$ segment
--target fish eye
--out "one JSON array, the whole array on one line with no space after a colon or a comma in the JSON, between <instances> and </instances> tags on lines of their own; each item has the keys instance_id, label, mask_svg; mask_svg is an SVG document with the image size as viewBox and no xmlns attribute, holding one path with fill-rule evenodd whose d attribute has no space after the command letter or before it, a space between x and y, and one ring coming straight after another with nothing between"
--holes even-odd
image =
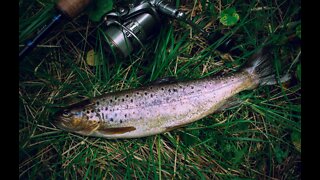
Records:
<instances>
[{"instance_id":1,"label":"fish eye","mask_svg":"<svg viewBox=\"0 0 320 180\"><path fill-rule=\"evenodd\" d=\"M72 115L70 111L63 111L62 116L66 117L70 117Z\"/></svg>"}]
</instances>

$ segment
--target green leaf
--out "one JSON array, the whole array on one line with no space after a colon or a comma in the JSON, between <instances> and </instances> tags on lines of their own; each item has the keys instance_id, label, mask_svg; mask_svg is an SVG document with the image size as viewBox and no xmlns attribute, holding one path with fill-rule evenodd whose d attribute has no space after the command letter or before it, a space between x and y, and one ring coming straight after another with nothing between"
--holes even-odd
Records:
<instances>
[{"instance_id":1,"label":"green leaf","mask_svg":"<svg viewBox=\"0 0 320 180\"><path fill-rule=\"evenodd\" d=\"M209 11L211 14L212 15L214 16L216 13L215 7L213 3L211 3L208 5Z\"/></svg>"},{"instance_id":2,"label":"green leaf","mask_svg":"<svg viewBox=\"0 0 320 180\"><path fill-rule=\"evenodd\" d=\"M233 158L232 159L233 164L237 167L237 165L242 163L245 155L248 153L247 146L243 147L243 148L239 150L235 149L235 154Z\"/></svg>"},{"instance_id":3,"label":"green leaf","mask_svg":"<svg viewBox=\"0 0 320 180\"><path fill-rule=\"evenodd\" d=\"M95 1L91 3L90 7L88 9L88 14L90 19L95 22L99 22L103 16L104 15L108 12L112 10L113 6L113 0L95 0Z\"/></svg>"},{"instance_id":4,"label":"green leaf","mask_svg":"<svg viewBox=\"0 0 320 180\"><path fill-rule=\"evenodd\" d=\"M298 64L297 66L296 75L299 81L301 81L301 64Z\"/></svg>"},{"instance_id":5,"label":"green leaf","mask_svg":"<svg viewBox=\"0 0 320 180\"><path fill-rule=\"evenodd\" d=\"M199 135L199 130L195 130L193 131L192 131L188 133L183 133L182 138L183 143L187 146L189 146L193 145L198 142L197 138Z\"/></svg>"},{"instance_id":6,"label":"green leaf","mask_svg":"<svg viewBox=\"0 0 320 180\"><path fill-rule=\"evenodd\" d=\"M301 40L301 24L299 24L296 28L296 34Z\"/></svg>"},{"instance_id":7,"label":"green leaf","mask_svg":"<svg viewBox=\"0 0 320 180\"><path fill-rule=\"evenodd\" d=\"M300 133L296 131L295 131L291 133L291 140L296 149L300 152L301 152L301 133Z\"/></svg>"},{"instance_id":8,"label":"green leaf","mask_svg":"<svg viewBox=\"0 0 320 180\"><path fill-rule=\"evenodd\" d=\"M276 146L275 149L275 159L276 159L278 163L282 163L284 160L288 155L288 150L285 151L280 148L280 146Z\"/></svg>"},{"instance_id":9,"label":"green leaf","mask_svg":"<svg viewBox=\"0 0 320 180\"><path fill-rule=\"evenodd\" d=\"M220 14L220 21L223 25L228 26L232 26L236 24L240 18L239 14L236 12L235 8L230 8L223 10Z\"/></svg>"}]
</instances>

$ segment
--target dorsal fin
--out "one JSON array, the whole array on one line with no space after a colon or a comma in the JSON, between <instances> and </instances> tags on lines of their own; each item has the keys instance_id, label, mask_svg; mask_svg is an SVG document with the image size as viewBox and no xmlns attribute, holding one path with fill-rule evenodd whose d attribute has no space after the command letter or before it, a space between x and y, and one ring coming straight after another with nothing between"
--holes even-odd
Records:
<instances>
[{"instance_id":1,"label":"dorsal fin","mask_svg":"<svg viewBox=\"0 0 320 180\"><path fill-rule=\"evenodd\" d=\"M161 78L155 79L157 80L152 81L148 84L153 85L168 83L173 83L177 82L177 78L173 76L169 76L167 77Z\"/></svg>"}]
</instances>

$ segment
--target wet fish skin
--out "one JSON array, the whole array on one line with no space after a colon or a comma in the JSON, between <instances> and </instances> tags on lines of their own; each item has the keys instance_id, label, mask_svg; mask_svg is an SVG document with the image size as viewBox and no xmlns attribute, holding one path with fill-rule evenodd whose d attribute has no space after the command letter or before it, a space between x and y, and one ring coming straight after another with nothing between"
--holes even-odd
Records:
<instances>
[{"instance_id":1,"label":"wet fish skin","mask_svg":"<svg viewBox=\"0 0 320 180\"><path fill-rule=\"evenodd\" d=\"M150 85L145 87L117 92L109 93L75 105L59 113L55 119L55 123L59 128L82 135L109 138L135 138L148 136L162 133L193 122L213 113L226 103L233 96L242 91L255 88L262 83L274 84L275 82L270 61L267 56L261 53L256 55L253 60L250 61L248 66L242 70L234 74L219 78L208 77L201 79L165 84Z\"/></svg>"}]
</instances>

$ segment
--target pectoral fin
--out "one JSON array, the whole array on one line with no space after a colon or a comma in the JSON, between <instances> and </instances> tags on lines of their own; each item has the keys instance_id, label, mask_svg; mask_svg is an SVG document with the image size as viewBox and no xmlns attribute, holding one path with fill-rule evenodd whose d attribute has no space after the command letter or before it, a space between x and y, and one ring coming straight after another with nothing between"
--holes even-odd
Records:
<instances>
[{"instance_id":1,"label":"pectoral fin","mask_svg":"<svg viewBox=\"0 0 320 180\"><path fill-rule=\"evenodd\" d=\"M122 127L112 128L100 127L98 130L100 133L108 135L117 134L122 134L136 130L136 128L132 126L128 126L130 127Z\"/></svg>"}]
</instances>

